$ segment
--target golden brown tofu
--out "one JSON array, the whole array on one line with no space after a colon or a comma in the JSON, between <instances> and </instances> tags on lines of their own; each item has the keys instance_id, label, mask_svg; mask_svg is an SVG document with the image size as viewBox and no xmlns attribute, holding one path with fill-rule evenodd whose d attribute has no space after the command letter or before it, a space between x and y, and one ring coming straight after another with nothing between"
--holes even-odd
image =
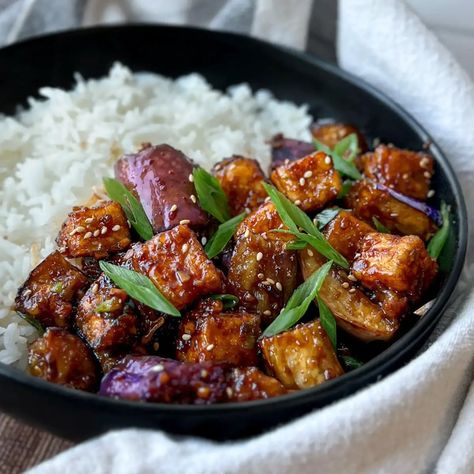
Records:
<instances>
[{"instance_id":1,"label":"golden brown tofu","mask_svg":"<svg viewBox=\"0 0 474 474\"><path fill-rule=\"evenodd\" d=\"M360 159L359 163L363 172L368 178L381 183L405 195L421 200L426 200L430 187L431 178L433 174L433 159L429 154L396 148L384 145L379 145L374 152L364 154Z\"/></svg>"},{"instance_id":2,"label":"golden brown tofu","mask_svg":"<svg viewBox=\"0 0 474 474\"><path fill-rule=\"evenodd\" d=\"M260 318L256 315L245 313L232 313L206 314L200 311L191 311L181 322L176 347L176 359L183 362L201 362L206 361L223 362L238 366L252 366L258 364L257 349L257 339L260 335Z\"/></svg>"},{"instance_id":3,"label":"golden brown tofu","mask_svg":"<svg viewBox=\"0 0 474 474\"><path fill-rule=\"evenodd\" d=\"M339 376L344 373L329 339L319 321L313 321L305 324L300 324L289 330L270 337L264 337L259 342L267 369L274 376L288 389L300 389L312 387Z\"/></svg>"},{"instance_id":4,"label":"golden brown tofu","mask_svg":"<svg viewBox=\"0 0 474 474\"><path fill-rule=\"evenodd\" d=\"M336 217L327 224L323 231L324 236L334 248L350 261L352 261L357 250L362 237L371 232L374 232L374 229L366 223L355 217L352 212L341 210Z\"/></svg>"},{"instance_id":5,"label":"golden brown tofu","mask_svg":"<svg viewBox=\"0 0 474 474\"><path fill-rule=\"evenodd\" d=\"M312 126L311 132L314 138L332 149L333 149L338 142L347 136L353 133L357 134L359 148L362 153L368 148L364 137L358 129L354 126L349 124L339 123L317 124L317 123Z\"/></svg>"},{"instance_id":6,"label":"golden brown tofu","mask_svg":"<svg viewBox=\"0 0 474 474\"><path fill-rule=\"evenodd\" d=\"M355 337L364 341L379 340L389 340L394 334L398 328L398 323L388 319L382 309L377 304L372 302L365 293L357 288L348 278L344 271L333 266L325 279L320 291L319 295L335 317L338 326ZM322 266L327 260L317 252L312 250L311 255L305 250L299 251L302 274L305 280Z\"/></svg>"},{"instance_id":7,"label":"golden brown tofu","mask_svg":"<svg viewBox=\"0 0 474 474\"><path fill-rule=\"evenodd\" d=\"M137 334L137 318L129 304L129 299L125 291L115 287L105 275L101 275L91 286L79 303L75 323L79 332L93 349L99 351L120 347L129 347L135 342Z\"/></svg>"},{"instance_id":8,"label":"golden brown tofu","mask_svg":"<svg viewBox=\"0 0 474 474\"><path fill-rule=\"evenodd\" d=\"M99 259L128 248L131 242L130 232L126 217L119 203L108 201L95 207L74 207L63 225L57 238L57 243L60 250L65 256L73 258L80 257L92 257Z\"/></svg>"},{"instance_id":9,"label":"golden brown tofu","mask_svg":"<svg viewBox=\"0 0 474 474\"><path fill-rule=\"evenodd\" d=\"M69 326L74 303L81 295L88 283L86 276L78 269L72 265L58 252L54 252L39 264L30 274L27 280L19 290L15 302L15 309L32 317L39 321L42 326L47 327L51 326L64 327Z\"/></svg>"},{"instance_id":10,"label":"golden brown tofu","mask_svg":"<svg viewBox=\"0 0 474 474\"><path fill-rule=\"evenodd\" d=\"M276 396L285 395L288 391L278 380L265 374L255 367L245 367L243 368L236 368L232 369L228 377L228 381L229 385L226 389L226 394L230 402L240 402L271 398Z\"/></svg>"},{"instance_id":11,"label":"golden brown tofu","mask_svg":"<svg viewBox=\"0 0 474 474\"><path fill-rule=\"evenodd\" d=\"M422 240L416 236L400 236L378 233L370 233L362 239L360 249L352 265L352 274L367 288L380 290L386 288L407 294L416 300L424 289L430 284L437 272L437 264L429 255Z\"/></svg>"},{"instance_id":12,"label":"golden brown tofu","mask_svg":"<svg viewBox=\"0 0 474 474\"><path fill-rule=\"evenodd\" d=\"M258 208L264 201L267 196L267 194L262 184L265 178L260 166L256 160L239 156L233 156L232 158L226 159L216 164L213 169L213 173L220 183L223 190L228 198L231 213L232 217L243 212L249 212Z\"/></svg>"},{"instance_id":13,"label":"golden brown tofu","mask_svg":"<svg viewBox=\"0 0 474 474\"><path fill-rule=\"evenodd\" d=\"M295 161L277 167L271 174L271 179L275 186L293 202L305 211L313 211L321 208L337 197L342 188L342 181L338 172L334 169L332 159L323 152L316 152L312 154Z\"/></svg>"},{"instance_id":14,"label":"golden brown tofu","mask_svg":"<svg viewBox=\"0 0 474 474\"><path fill-rule=\"evenodd\" d=\"M285 234L269 231L281 227L282 223L273 205L268 203L257 210L243 221L236 232L237 237L234 249L230 259L228 275L228 292L240 297L240 307L251 313L260 315L264 324L268 324L277 316L296 287L297 281L297 261L295 251L286 250L286 243L293 238Z\"/></svg>"},{"instance_id":15,"label":"golden brown tofu","mask_svg":"<svg viewBox=\"0 0 474 474\"><path fill-rule=\"evenodd\" d=\"M134 270L148 276L156 286L163 294L176 308L181 309L185 307L201 296L212 293L219 293L222 286L222 274L207 257L194 232L187 225L179 225L170 230L160 233L150 240L142 244L136 244L133 248L132 264Z\"/></svg>"},{"instance_id":16,"label":"golden brown tofu","mask_svg":"<svg viewBox=\"0 0 474 474\"><path fill-rule=\"evenodd\" d=\"M374 216L385 226L393 232L408 235L417 235L425 241L436 232L437 228L434 222L425 214L404 203L400 202L385 191L379 190L372 184L366 181L358 181L352 187L346 199L346 206L353 209L354 215L371 224Z\"/></svg>"},{"instance_id":17,"label":"golden brown tofu","mask_svg":"<svg viewBox=\"0 0 474 474\"><path fill-rule=\"evenodd\" d=\"M34 376L42 378L50 382L90 392L96 388L98 375L96 362L90 350L78 336L72 334L61 328L49 328L42 337L35 340L29 348L28 360L30 373Z\"/></svg>"}]
</instances>

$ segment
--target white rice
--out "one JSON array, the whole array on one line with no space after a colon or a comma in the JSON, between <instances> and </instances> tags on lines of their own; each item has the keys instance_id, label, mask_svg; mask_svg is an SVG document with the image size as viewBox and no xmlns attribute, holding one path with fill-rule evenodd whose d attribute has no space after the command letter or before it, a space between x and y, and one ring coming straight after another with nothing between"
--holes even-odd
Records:
<instances>
[{"instance_id":1,"label":"white rice","mask_svg":"<svg viewBox=\"0 0 474 474\"><path fill-rule=\"evenodd\" d=\"M242 154L260 159L264 170L268 169L270 150L266 141L277 132L295 138L308 139L311 119L305 107L274 99L269 91L261 90L253 93L247 84L234 85L225 94L212 88L201 75L192 74L173 80L151 73L134 74L121 64L115 64L107 77L97 80L84 80L77 74L74 90L67 91L45 87L39 91L41 99L29 99L29 108L14 117L0 117L0 362L25 368L27 343L37 336L36 331L11 310L17 289L34 266L55 248L54 240L61 223L73 205L88 201L93 185L100 185L102 177L112 174L112 164L123 152L133 152L144 142L167 143L181 150L205 168L232 154Z\"/></svg>"}]
</instances>

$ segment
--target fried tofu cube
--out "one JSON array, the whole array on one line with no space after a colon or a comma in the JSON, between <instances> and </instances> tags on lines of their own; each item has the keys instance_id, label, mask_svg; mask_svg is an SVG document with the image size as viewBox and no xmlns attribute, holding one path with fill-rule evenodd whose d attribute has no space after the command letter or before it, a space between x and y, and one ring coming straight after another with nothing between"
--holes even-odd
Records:
<instances>
[{"instance_id":1,"label":"fried tofu cube","mask_svg":"<svg viewBox=\"0 0 474 474\"><path fill-rule=\"evenodd\" d=\"M416 299L420 296L423 289L428 287L437 272L437 264L429 255L422 240L416 236L400 236L378 233L370 233L362 239L360 250L352 264L352 274L366 287L372 289L380 289L387 288L407 294Z\"/></svg>"},{"instance_id":2,"label":"fried tofu cube","mask_svg":"<svg viewBox=\"0 0 474 474\"><path fill-rule=\"evenodd\" d=\"M216 164L213 169L213 173L220 183L223 190L228 198L231 213L232 217L243 212L249 212L258 208L264 201L267 196L267 194L262 184L265 179L263 172L256 160L239 156L233 156L232 158L226 159Z\"/></svg>"},{"instance_id":3,"label":"fried tofu cube","mask_svg":"<svg viewBox=\"0 0 474 474\"><path fill-rule=\"evenodd\" d=\"M258 364L257 349L257 339L260 335L260 318L256 315L245 313L225 313L204 315L200 312L193 311L185 317L181 323L176 346L176 359L185 362L201 362L206 361L223 362L238 366L251 366Z\"/></svg>"},{"instance_id":4,"label":"fried tofu cube","mask_svg":"<svg viewBox=\"0 0 474 474\"><path fill-rule=\"evenodd\" d=\"M369 233L375 231L372 227L354 216L352 212L341 210L336 217L327 224L323 230L323 234L330 244L348 260L352 261L362 238Z\"/></svg>"},{"instance_id":5,"label":"fried tofu cube","mask_svg":"<svg viewBox=\"0 0 474 474\"><path fill-rule=\"evenodd\" d=\"M92 257L99 259L128 248L131 243L130 232L126 217L119 203L108 201L96 207L74 207L63 225L57 238L57 244L63 254L69 258L86 257Z\"/></svg>"},{"instance_id":6,"label":"fried tofu cube","mask_svg":"<svg viewBox=\"0 0 474 474\"><path fill-rule=\"evenodd\" d=\"M312 127L311 131L314 138L332 149L334 148L339 141L353 133L357 134L359 149L362 153L368 148L364 137L360 131L353 125L342 123L331 123L321 124L315 123Z\"/></svg>"},{"instance_id":7,"label":"fried tofu cube","mask_svg":"<svg viewBox=\"0 0 474 474\"><path fill-rule=\"evenodd\" d=\"M172 229L158 234L152 239L142 244L138 244L133 247L132 265L134 270L149 277L156 286L171 303L178 309L182 309L203 295L220 292L222 285L222 274L207 257L194 232L187 225L178 225Z\"/></svg>"},{"instance_id":8,"label":"fried tofu cube","mask_svg":"<svg viewBox=\"0 0 474 474\"><path fill-rule=\"evenodd\" d=\"M286 394L288 391L278 380L265 374L256 367L241 367L232 369L228 377L228 387L226 387L226 393L229 402L242 402L262 399L266 399Z\"/></svg>"},{"instance_id":9,"label":"fried tofu cube","mask_svg":"<svg viewBox=\"0 0 474 474\"><path fill-rule=\"evenodd\" d=\"M297 259L295 251L286 250L286 243L294 238L283 233L271 232L271 230L284 227L272 203L267 203L245 219L236 231L236 243L229 263L228 280L228 292L240 297L240 307L251 313L260 315L264 324L268 324L277 316L296 287L297 281Z\"/></svg>"},{"instance_id":10,"label":"fried tofu cube","mask_svg":"<svg viewBox=\"0 0 474 474\"><path fill-rule=\"evenodd\" d=\"M58 252L54 252L39 264L30 274L27 280L19 290L15 302L15 309L32 317L39 321L43 327L55 326L60 327L65 327L69 326L74 303L88 284L87 278L81 271L71 264Z\"/></svg>"},{"instance_id":11,"label":"fried tofu cube","mask_svg":"<svg viewBox=\"0 0 474 474\"><path fill-rule=\"evenodd\" d=\"M374 216L392 232L408 235L416 235L425 240L432 236L437 230L435 223L425 214L404 203L401 202L394 198L387 192L376 188L373 184L366 181L358 181L353 185L346 198L346 206L352 209L355 216L371 224Z\"/></svg>"},{"instance_id":12,"label":"fried tofu cube","mask_svg":"<svg viewBox=\"0 0 474 474\"><path fill-rule=\"evenodd\" d=\"M403 194L423 201L427 198L430 187L431 178L433 174L433 159L428 153L410 151L390 146L383 145L379 145L374 152L363 154L360 159L359 163L365 176L386 186L394 189Z\"/></svg>"},{"instance_id":13,"label":"fried tofu cube","mask_svg":"<svg viewBox=\"0 0 474 474\"><path fill-rule=\"evenodd\" d=\"M345 272L332 266L319 292L320 297L332 312L339 327L355 337L364 341L380 340L386 341L392 338L398 328L398 321L394 321L388 318L380 306L376 303L372 302L366 294L355 286L353 281L349 280ZM315 251L310 254L305 250L299 252L301 268L304 279L308 278L326 262L325 258Z\"/></svg>"},{"instance_id":14,"label":"fried tofu cube","mask_svg":"<svg viewBox=\"0 0 474 474\"><path fill-rule=\"evenodd\" d=\"M304 324L300 324L289 330L270 337L264 337L259 342L266 366L269 372L274 376L288 389L300 389L312 387L339 376L344 373L329 338L318 320Z\"/></svg>"},{"instance_id":15,"label":"fried tofu cube","mask_svg":"<svg viewBox=\"0 0 474 474\"><path fill-rule=\"evenodd\" d=\"M316 152L298 160L277 167L271 174L271 179L275 186L293 202L305 211L313 211L321 208L337 197L342 188L342 181L340 175L334 168L331 157L322 152Z\"/></svg>"},{"instance_id":16,"label":"fried tofu cube","mask_svg":"<svg viewBox=\"0 0 474 474\"><path fill-rule=\"evenodd\" d=\"M96 388L98 377L97 365L92 353L85 343L77 336L61 328L49 328L42 336L34 341L29 348L28 362L30 374L54 383L85 391L92 391Z\"/></svg>"},{"instance_id":17,"label":"fried tofu cube","mask_svg":"<svg viewBox=\"0 0 474 474\"><path fill-rule=\"evenodd\" d=\"M79 332L93 349L99 351L120 347L129 347L135 342L137 334L137 318L129 304L129 299L125 291L115 287L106 275L101 275L97 281L93 283L79 303L75 320L75 324Z\"/></svg>"}]
</instances>

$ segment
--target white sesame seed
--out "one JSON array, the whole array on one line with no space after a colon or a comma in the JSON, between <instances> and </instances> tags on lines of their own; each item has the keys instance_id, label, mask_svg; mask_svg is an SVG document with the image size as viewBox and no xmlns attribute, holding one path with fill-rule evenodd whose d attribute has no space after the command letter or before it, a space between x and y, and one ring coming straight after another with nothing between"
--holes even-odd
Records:
<instances>
[{"instance_id":1,"label":"white sesame seed","mask_svg":"<svg viewBox=\"0 0 474 474\"><path fill-rule=\"evenodd\" d=\"M259 261L263 258L263 254L262 252L258 252L256 256L256 260Z\"/></svg>"},{"instance_id":2,"label":"white sesame seed","mask_svg":"<svg viewBox=\"0 0 474 474\"><path fill-rule=\"evenodd\" d=\"M313 175L312 171L306 171L303 176L305 177L303 178L309 178Z\"/></svg>"},{"instance_id":3,"label":"white sesame seed","mask_svg":"<svg viewBox=\"0 0 474 474\"><path fill-rule=\"evenodd\" d=\"M348 282L343 282L342 285L342 287L346 289L350 287L348 286L350 286Z\"/></svg>"},{"instance_id":4,"label":"white sesame seed","mask_svg":"<svg viewBox=\"0 0 474 474\"><path fill-rule=\"evenodd\" d=\"M308 256L313 257L314 255L313 251L312 250L308 248L307 251Z\"/></svg>"},{"instance_id":5,"label":"white sesame seed","mask_svg":"<svg viewBox=\"0 0 474 474\"><path fill-rule=\"evenodd\" d=\"M356 291L356 289L355 288L351 288L349 291L349 293L355 293Z\"/></svg>"},{"instance_id":6,"label":"white sesame seed","mask_svg":"<svg viewBox=\"0 0 474 474\"><path fill-rule=\"evenodd\" d=\"M100 235L100 230L98 229L93 232L93 236L96 237Z\"/></svg>"},{"instance_id":7,"label":"white sesame seed","mask_svg":"<svg viewBox=\"0 0 474 474\"><path fill-rule=\"evenodd\" d=\"M117 224L112 227L112 231L115 232L119 231L121 228L121 226Z\"/></svg>"},{"instance_id":8,"label":"white sesame seed","mask_svg":"<svg viewBox=\"0 0 474 474\"><path fill-rule=\"evenodd\" d=\"M192 174L189 174L188 178L189 182L194 182L194 178Z\"/></svg>"},{"instance_id":9,"label":"white sesame seed","mask_svg":"<svg viewBox=\"0 0 474 474\"><path fill-rule=\"evenodd\" d=\"M276 286L276 288L280 291L282 291L283 288L281 283L279 282L277 282L275 286Z\"/></svg>"},{"instance_id":10,"label":"white sesame seed","mask_svg":"<svg viewBox=\"0 0 474 474\"><path fill-rule=\"evenodd\" d=\"M202 245L206 245L207 241L207 239L204 235L201 239L201 243Z\"/></svg>"},{"instance_id":11,"label":"white sesame seed","mask_svg":"<svg viewBox=\"0 0 474 474\"><path fill-rule=\"evenodd\" d=\"M188 251L189 247L189 246L186 242L182 247L182 252L185 253Z\"/></svg>"},{"instance_id":12,"label":"white sesame seed","mask_svg":"<svg viewBox=\"0 0 474 474\"><path fill-rule=\"evenodd\" d=\"M187 341L191 339L191 335L190 334L186 334L186 333L181 336L182 340Z\"/></svg>"},{"instance_id":13,"label":"white sesame seed","mask_svg":"<svg viewBox=\"0 0 474 474\"><path fill-rule=\"evenodd\" d=\"M190 222L190 220L188 219L184 219L180 221L180 225L188 225Z\"/></svg>"},{"instance_id":14,"label":"white sesame seed","mask_svg":"<svg viewBox=\"0 0 474 474\"><path fill-rule=\"evenodd\" d=\"M408 173L404 173L402 176L403 179L408 179L409 178L409 174Z\"/></svg>"},{"instance_id":15,"label":"white sesame seed","mask_svg":"<svg viewBox=\"0 0 474 474\"><path fill-rule=\"evenodd\" d=\"M32 290L30 289L26 289L23 293L23 297L25 297L29 296L32 292Z\"/></svg>"},{"instance_id":16,"label":"white sesame seed","mask_svg":"<svg viewBox=\"0 0 474 474\"><path fill-rule=\"evenodd\" d=\"M330 156L327 155L325 158L324 162L326 163L324 164L329 164L327 165L331 164L331 160L332 161Z\"/></svg>"},{"instance_id":17,"label":"white sesame seed","mask_svg":"<svg viewBox=\"0 0 474 474\"><path fill-rule=\"evenodd\" d=\"M249 237L250 233L249 229L246 229L244 233L244 237L247 238Z\"/></svg>"},{"instance_id":18,"label":"white sesame seed","mask_svg":"<svg viewBox=\"0 0 474 474\"><path fill-rule=\"evenodd\" d=\"M233 396L233 391L231 387L226 387L226 393L229 398Z\"/></svg>"},{"instance_id":19,"label":"white sesame seed","mask_svg":"<svg viewBox=\"0 0 474 474\"><path fill-rule=\"evenodd\" d=\"M177 209L177 205L175 204L173 204L170 209L170 211L171 213L176 211Z\"/></svg>"},{"instance_id":20,"label":"white sesame seed","mask_svg":"<svg viewBox=\"0 0 474 474\"><path fill-rule=\"evenodd\" d=\"M82 233L86 230L85 227L81 226L77 226L75 229L77 233Z\"/></svg>"},{"instance_id":21,"label":"white sesame seed","mask_svg":"<svg viewBox=\"0 0 474 474\"><path fill-rule=\"evenodd\" d=\"M107 231L107 227L105 226L103 226L100 231L100 232L103 236Z\"/></svg>"},{"instance_id":22,"label":"white sesame seed","mask_svg":"<svg viewBox=\"0 0 474 474\"><path fill-rule=\"evenodd\" d=\"M155 372L160 372L164 370L164 366L160 364L158 364L154 366L150 369L150 371Z\"/></svg>"},{"instance_id":23,"label":"white sesame seed","mask_svg":"<svg viewBox=\"0 0 474 474\"><path fill-rule=\"evenodd\" d=\"M268 277L266 281L270 284L272 285L276 283L275 282L273 279L269 278Z\"/></svg>"},{"instance_id":24,"label":"white sesame seed","mask_svg":"<svg viewBox=\"0 0 474 474\"><path fill-rule=\"evenodd\" d=\"M250 214L251 213L251 209L247 207L245 209L246 214Z\"/></svg>"},{"instance_id":25,"label":"white sesame seed","mask_svg":"<svg viewBox=\"0 0 474 474\"><path fill-rule=\"evenodd\" d=\"M302 177L302 178L299 179L299 182L300 186L304 186L306 182L305 180L306 179Z\"/></svg>"},{"instance_id":26,"label":"white sesame seed","mask_svg":"<svg viewBox=\"0 0 474 474\"><path fill-rule=\"evenodd\" d=\"M357 279L354 275L350 274L348 275L348 279L354 282L358 280Z\"/></svg>"},{"instance_id":27,"label":"white sesame seed","mask_svg":"<svg viewBox=\"0 0 474 474\"><path fill-rule=\"evenodd\" d=\"M91 287L91 289L92 293L96 293L98 291L99 287L100 286L96 283L94 283Z\"/></svg>"},{"instance_id":28,"label":"white sesame seed","mask_svg":"<svg viewBox=\"0 0 474 474\"><path fill-rule=\"evenodd\" d=\"M301 205L301 200L297 199L299 200L296 200L295 199L294 204L298 206Z\"/></svg>"},{"instance_id":29,"label":"white sesame seed","mask_svg":"<svg viewBox=\"0 0 474 474\"><path fill-rule=\"evenodd\" d=\"M197 200L196 196L192 194L191 196L190 194L190 198L193 203L196 203L197 201Z\"/></svg>"},{"instance_id":30,"label":"white sesame seed","mask_svg":"<svg viewBox=\"0 0 474 474\"><path fill-rule=\"evenodd\" d=\"M427 171L424 172L424 177L428 179L432 178L431 177L431 173Z\"/></svg>"},{"instance_id":31,"label":"white sesame seed","mask_svg":"<svg viewBox=\"0 0 474 474\"><path fill-rule=\"evenodd\" d=\"M85 233L84 238L84 239L88 239L92 237L93 233L92 235L92 232L88 231L90 232Z\"/></svg>"},{"instance_id":32,"label":"white sesame seed","mask_svg":"<svg viewBox=\"0 0 474 474\"><path fill-rule=\"evenodd\" d=\"M433 190L429 190L427 194L427 197L430 198L434 196L435 195L435 191Z\"/></svg>"},{"instance_id":33,"label":"white sesame seed","mask_svg":"<svg viewBox=\"0 0 474 474\"><path fill-rule=\"evenodd\" d=\"M391 213L390 216L396 218L394 217L398 217L398 214L396 213Z\"/></svg>"},{"instance_id":34,"label":"white sesame seed","mask_svg":"<svg viewBox=\"0 0 474 474\"><path fill-rule=\"evenodd\" d=\"M210 351L214 348L214 344L209 344L206 348L207 351Z\"/></svg>"},{"instance_id":35,"label":"white sesame seed","mask_svg":"<svg viewBox=\"0 0 474 474\"><path fill-rule=\"evenodd\" d=\"M91 224L92 223L94 219L92 218L86 218L84 222L87 224Z\"/></svg>"},{"instance_id":36,"label":"white sesame seed","mask_svg":"<svg viewBox=\"0 0 474 474\"><path fill-rule=\"evenodd\" d=\"M271 315L271 311L269 310L265 310L263 313L264 315L269 316Z\"/></svg>"},{"instance_id":37,"label":"white sesame seed","mask_svg":"<svg viewBox=\"0 0 474 474\"><path fill-rule=\"evenodd\" d=\"M208 371L204 369L202 369L200 373L201 377L203 378L207 377L208 373Z\"/></svg>"},{"instance_id":38,"label":"white sesame seed","mask_svg":"<svg viewBox=\"0 0 474 474\"><path fill-rule=\"evenodd\" d=\"M425 157L420 160L420 166L424 168L427 168L425 167L429 166L430 162L429 158Z\"/></svg>"},{"instance_id":39,"label":"white sesame seed","mask_svg":"<svg viewBox=\"0 0 474 474\"><path fill-rule=\"evenodd\" d=\"M69 231L69 236L73 236L77 233L76 229L73 229L70 233Z\"/></svg>"},{"instance_id":40,"label":"white sesame seed","mask_svg":"<svg viewBox=\"0 0 474 474\"><path fill-rule=\"evenodd\" d=\"M290 161L289 159L285 159L284 164L287 165L291 162Z\"/></svg>"},{"instance_id":41,"label":"white sesame seed","mask_svg":"<svg viewBox=\"0 0 474 474\"><path fill-rule=\"evenodd\" d=\"M157 342L156 341L153 345L154 352L155 350L156 352L159 348L159 343Z\"/></svg>"},{"instance_id":42,"label":"white sesame seed","mask_svg":"<svg viewBox=\"0 0 474 474\"><path fill-rule=\"evenodd\" d=\"M260 279L263 279L264 278L264 274L262 273L258 273L257 277Z\"/></svg>"}]
</instances>

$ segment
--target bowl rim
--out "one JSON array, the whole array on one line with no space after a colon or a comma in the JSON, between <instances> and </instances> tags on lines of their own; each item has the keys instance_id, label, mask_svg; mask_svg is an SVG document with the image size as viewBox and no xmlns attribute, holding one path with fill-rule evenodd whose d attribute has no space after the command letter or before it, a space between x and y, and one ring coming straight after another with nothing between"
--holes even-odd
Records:
<instances>
[{"instance_id":1,"label":"bowl rim","mask_svg":"<svg viewBox=\"0 0 474 474\"><path fill-rule=\"evenodd\" d=\"M16 368L0 363L0 378L8 379L19 385L30 388L52 396L69 398L72 402L82 402L101 409L132 410L137 413L150 413L164 412L189 416L220 415L237 412L243 409L251 410L255 409L260 410L271 405L273 410L280 406L296 406L309 402L316 397L325 398L342 387L347 386L346 394L342 398L352 395L356 392L350 388L351 384L364 388L374 380L378 381L389 367L402 360L437 322L441 318L456 285L462 270L467 248L468 234L467 212L461 186L447 157L428 133L414 118L392 99L360 78L318 57L283 46L273 44L266 41L237 33L213 31L195 27L167 25L158 23L132 23L124 25L105 25L59 31L40 35L20 41L0 49L0 57L3 52L26 48L41 41L48 41L67 36L74 36L121 33L127 30L156 29L175 31L176 35L183 31L194 34L206 35L246 43L276 54L291 57L314 68L321 69L364 91L381 102L404 121L424 142L430 144L429 149L436 162L443 170L456 207L459 230L457 237L458 243L452 268L432 307L417 323L391 345L361 367L329 381L321 385L272 398L245 402L208 405L183 405L160 403L150 403L115 399L54 384L32 376Z\"/></svg>"}]
</instances>

